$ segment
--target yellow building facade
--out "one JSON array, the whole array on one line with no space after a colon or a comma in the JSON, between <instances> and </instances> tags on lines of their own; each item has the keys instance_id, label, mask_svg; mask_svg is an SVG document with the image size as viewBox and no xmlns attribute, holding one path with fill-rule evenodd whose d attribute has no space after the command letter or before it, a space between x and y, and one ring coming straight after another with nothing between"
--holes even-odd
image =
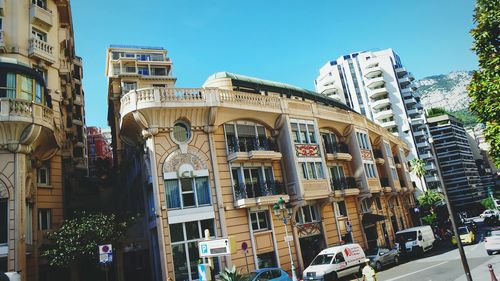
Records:
<instances>
[{"instance_id":1,"label":"yellow building facade","mask_svg":"<svg viewBox=\"0 0 500 281\"><path fill-rule=\"evenodd\" d=\"M236 247L231 255L215 259L216 269L234 265L243 272L265 267L281 267L290 272L291 262L286 240L290 241L292 258L299 274L323 248L341 243L359 243L364 249L380 245L393 246L394 232L414 225L409 210L415 206L413 188L406 165L407 145L388 131L333 100L313 92L286 84L224 72L215 74L208 78L202 88L174 88L175 78L166 76L164 86L154 86L145 73L123 76L108 76L112 131L116 147L139 147L143 154L146 183L145 201L148 214L149 243L154 280L190 280L197 279L198 242L204 239L204 230L208 229L212 238L230 238ZM112 64L142 64L140 54L158 52L155 48L143 49L136 47L125 48L108 48L108 74ZM274 215L273 206L281 198L292 205L291 221L285 225L282 220ZM137 87L124 90L124 86L134 82ZM121 53L116 60L112 59L114 52ZM287 228L290 237L284 236Z\"/></svg>"},{"instance_id":2,"label":"yellow building facade","mask_svg":"<svg viewBox=\"0 0 500 281\"><path fill-rule=\"evenodd\" d=\"M46 243L46 233L59 225L64 216L63 202L67 191L86 169L86 140L82 83L82 60L75 55L70 7L67 0L2 0L0 6L0 198L0 271L19 271L23 280L56 280L57 274L47 266L47 261L40 257L40 247Z\"/></svg>"}]
</instances>

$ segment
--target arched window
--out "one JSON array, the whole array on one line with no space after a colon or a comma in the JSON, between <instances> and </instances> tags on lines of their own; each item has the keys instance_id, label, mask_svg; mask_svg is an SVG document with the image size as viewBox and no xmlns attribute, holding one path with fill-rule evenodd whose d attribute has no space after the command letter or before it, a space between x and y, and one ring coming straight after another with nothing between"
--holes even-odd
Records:
<instances>
[{"instance_id":1,"label":"arched window","mask_svg":"<svg viewBox=\"0 0 500 281\"><path fill-rule=\"evenodd\" d=\"M173 139L179 143L183 143L187 142L190 138L191 137L191 133L189 125L186 122L182 121L178 121L174 124L173 133Z\"/></svg>"}]
</instances>

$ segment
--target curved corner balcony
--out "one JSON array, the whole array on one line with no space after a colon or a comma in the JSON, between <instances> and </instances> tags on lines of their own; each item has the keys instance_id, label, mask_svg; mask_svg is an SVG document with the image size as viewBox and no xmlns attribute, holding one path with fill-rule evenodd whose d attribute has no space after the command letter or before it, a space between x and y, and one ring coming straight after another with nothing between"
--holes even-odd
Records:
<instances>
[{"instance_id":1,"label":"curved corner balcony","mask_svg":"<svg viewBox=\"0 0 500 281\"><path fill-rule=\"evenodd\" d=\"M375 100L377 101L372 101L372 108L376 110L377 109L381 108L385 106L390 105L390 103L391 103L389 98L382 98L384 99Z\"/></svg>"},{"instance_id":2,"label":"curved corner balcony","mask_svg":"<svg viewBox=\"0 0 500 281\"><path fill-rule=\"evenodd\" d=\"M389 117L394 116L394 113L392 109L388 109L386 110L385 110L374 113L374 118L379 121L382 119L388 118Z\"/></svg>"},{"instance_id":3,"label":"curved corner balcony","mask_svg":"<svg viewBox=\"0 0 500 281\"><path fill-rule=\"evenodd\" d=\"M368 97L374 99L386 94L388 94L388 92L386 88L385 87L382 87L378 88L370 89L368 92Z\"/></svg>"},{"instance_id":4,"label":"curved corner balcony","mask_svg":"<svg viewBox=\"0 0 500 281\"><path fill-rule=\"evenodd\" d=\"M396 68L395 70L398 75L403 76L407 74L408 73L405 67L398 67L400 68Z\"/></svg>"},{"instance_id":5,"label":"curved corner balcony","mask_svg":"<svg viewBox=\"0 0 500 281\"><path fill-rule=\"evenodd\" d=\"M369 79L379 76L382 74L382 68L379 66L376 66L368 68L365 70L365 74L364 76Z\"/></svg>"},{"instance_id":6,"label":"curved corner balcony","mask_svg":"<svg viewBox=\"0 0 500 281\"><path fill-rule=\"evenodd\" d=\"M401 91L401 95L402 93L403 97L408 97L413 96L414 92L412 88L410 87L405 87L407 88L402 88Z\"/></svg>"},{"instance_id":7,"label":"curved corner balcony","mask_svg":"<svg viewBox=\"0 0 500 281\"><path fill-rule=\"evenodd\" d=\"M18 99L0 98L0 122L12 122L26 124L32 124L39 125L48 129L52 131L54 130L53 121L53 111L52 109L41 104L35 103L31 101L24 100Z\"/></svg>"},{"instance_id":8,"label":"curved corner balcony","mask_svg":"<svg viewBox=\"0 0 500 281\"><path fill-rule=\"evenodd\" d=\"M407 76L401 78L399 78L398 81L401 87L403 88L410 84L412 80Z\"/></svg>"},{"instance_id":9,"label":"curved corner balcony","mask_svg":"<svg viewBox=\"0 0 500 281\"><path fill-rule=\"evenodd\" d=\"M377 77L369 79L368 80L366 84L367 87L371 89L377 88L385 85L384 77L382 75L381 77Z\"/></svg>"}]
</instances>

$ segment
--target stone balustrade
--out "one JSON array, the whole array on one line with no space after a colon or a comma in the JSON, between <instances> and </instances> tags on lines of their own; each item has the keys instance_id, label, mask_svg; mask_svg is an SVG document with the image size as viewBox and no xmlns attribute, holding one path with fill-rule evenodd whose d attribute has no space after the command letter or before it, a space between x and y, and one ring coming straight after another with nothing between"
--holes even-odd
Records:
<instances>
[{"instance_id":1,"label":"stone balustrade","mask_svg":"<svg viewBox=\"0 0 500 281\"><path fill-rule=\"evenodd\" d=\"M53 110L41 104L33 103L35 102L30 101L15 99L4 98L0 98L0 122L9 122L32 123L40 125L48 128L53 130Z\"/></svg>"},{"instance_id":2,"label":"stone balustrade","mask_svg":"<svg viewBox=\"0 0 500 281\"><path fill-rule=\"evenodd\" d=\"M55 62L53 51L53 46L42 40L35 38L31 38L29 42L29 54L30 58L32 56L37 57L51 63Z\"/></svg>"}]
</instances>

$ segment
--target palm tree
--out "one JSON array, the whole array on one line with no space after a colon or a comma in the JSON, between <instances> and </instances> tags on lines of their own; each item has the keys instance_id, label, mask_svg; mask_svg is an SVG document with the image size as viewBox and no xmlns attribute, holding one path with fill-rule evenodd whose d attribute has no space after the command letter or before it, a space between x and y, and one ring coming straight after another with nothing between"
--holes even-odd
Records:
<instances>
[{"instance_id":1,"label":"palm tree","mask_svg":"<svg viewBox=\"0 0 500 281\"><path fill-rule=\"evenodd\" d=\"M444 195L441 193L436 191L430 190L432 191L427 191L418 197L419 204L422 206L428 206L432 209L434 204L437 202L444 200Z\"/></svg>"},{"instance_id":2,"label":"palm tree","mask_svg":"<svg viewBox=\"0 0 500 281\"><path fill-rule=\"evenodd\" d=\"M410 161L411 169L411 170L419 179L422 187L422 189L424 185L423 181L423 177L426 173L425 166L425 161L421 159L417 158L415 158Z\"/></svg>"}]
</instances>

